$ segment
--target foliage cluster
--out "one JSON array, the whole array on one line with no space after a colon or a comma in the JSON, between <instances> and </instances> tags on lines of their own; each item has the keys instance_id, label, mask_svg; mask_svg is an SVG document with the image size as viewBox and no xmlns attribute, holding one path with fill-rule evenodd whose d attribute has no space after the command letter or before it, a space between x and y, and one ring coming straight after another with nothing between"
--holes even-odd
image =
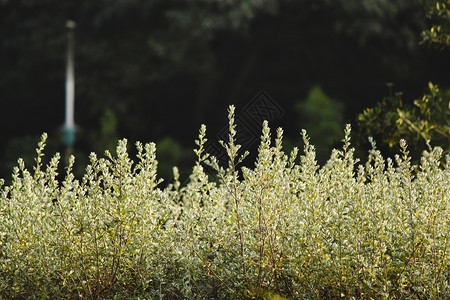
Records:
<instances>
[{"instance_id":1,"label":"foliage cluster","mask_svg":"<svg viewBox=\"0 0 450 300\"><path fill-rule=\"evenodd\" d=\"M404 138L416 149L422 149L427 146L429 150L434 146L441 146L447 154L450 150L450 90L441 90L438 86L431 83L428 84L429 91L420 99L415 100L413 105L407 105L402 102L402 93L391 94L390 96L385 98L373 108L368 108L358 116L358 122L361 129L364 133L370 136L382 137L382 141L391 148L396 147L400 139Z\"/></svg>"},{"instance_id":2,"label":"foliage cluster","mask_svg":"<svg viewBox=\"0 0 450 300\"><path fill-rule=\"evenodd\" d=\"M0 65L2 69L0 77L0 128L7 128L0 136L0 177L9 176L18 155L26 157L30 138L38 141L42 132L49 132L48 149L54 147L54 151L63 151L58 143L59 127L64 123L64 75L67 32L64 25L68 19L77 22L75 33L75 121L78 127L74 151L77 158L76 169L84 169L89 153L107 150L115 137L126 137L131 141L158 141L169 135L185 148L189 146L200 123L208 121L210 133L223 128L219 112L232 102L244 107L263 87L287 111L291 110L315 83L320 83L326 93L345 104L345 119L349 120L366 107L377 102L386 80L394 81L410 94L420 95L423 82L431 81L444 84L450 72L448 60L443 52L432 53L419 45L421 32L426 26L426 19L419 1L399 0L202 0L105 0L89 1L67 0L0 0ZM286 136L296 137L298 115L287 113L284 117Z\"/></svg>"},{"instance_id":3,"label":"foliage cluster","mask_svg":"<svg viewBox=\"0 0 450 300\"><path fill-rule=\"evenodd\" d=\"M229 111L229 141L222 143L229 156L228 168L220 167L216 159L205 153L206 127L201 127L196 149L197 161L187 184L182 187L178 179L178 169L174 168L175 181L163 189L159 187L155 144L136 144L137 158L135 162L128 156L126 139L119 141L115 156L106 151L106 158L99 158L92 152L84 178L78 180L71 174L74 161L72 157L64 180L59 184L56 172L60 155L55 155L45 169L42 162L45 134L39 144L34 172L28 171L21 159L14 171L12 185L0 188L0 296L7 298L88 298L211 299L215 298L318 299L354 298L443 299L449 295L450 261L449 249L450 161L440 162L443 151L439 147L423 153L420 165L411 165L405 141L401 142L401 152L394 160L384 159L374 144L366 164L359 163L350 144L350 127L346 127L343 149L333 151L327 163L321 167L316 162L314 148L303 130L304 154L299 156L297 147L289 154L285 154L282 147L283 131L279 128L273 140L268 123L264 124L255 168L237 168L246 155L238 155L240 146L235 144L234 106ZM210 181L203 164L211 165L217 172L218 182Z\"/></svg>"},{"instance_id":4,"label":"foliage cluster","mask_svg":"<svg viewBox=\"0 0 450 300\"><path fill-rule=\"evenodd\" d=\"M424 0L423 3L427 12L427 15L433 22L429 29L426 30L422 33L424 40L430 43L439 44L445 47L450 46L450 1L446 0Z\"/></svg>"},{"instance_id":5,"label":"foliage cluster","mask_svg":"<svg viewBox=\"0 0 450 300\"><path fill-rule=\"evenodd\" d=\"M341 130L343 123L343 115L344 107L343 103L329 97L318 84L310 89L306 98L302 101L297 103L296 107L295 107L299 115L299 125L307 130L309 136L312 144L314 144L316 149L316 156L319 163L325 162L329 158L329 153L337 139L341 134Z\"/></svg>"}]
</instances>

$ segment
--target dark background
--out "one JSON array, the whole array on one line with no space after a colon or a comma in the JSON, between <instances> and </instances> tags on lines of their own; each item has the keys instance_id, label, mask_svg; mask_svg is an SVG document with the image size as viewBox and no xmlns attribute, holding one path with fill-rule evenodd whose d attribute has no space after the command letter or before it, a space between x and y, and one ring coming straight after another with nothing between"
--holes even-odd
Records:
<instances>
[{"instance_id":1,"label":"dark background","mask_svg":"<svg viewBox=\"0 0 450 300\"><path fill-rule=\"evenodd\" d=\"M263 89L284 113L271 119L271 127L283 126L288 148L298 144L302 127L312 131L328 118L334 119L329 135L336 141L342 140L344 123L355 123L357 114L374 105L390 92L385 83L394 82L394 91L402 91L404 102L409 103L423 95L429 81L444 87L450 87L450 63L448 51L421 44L421 32L429 25L419 1L386 0L303 0L225 1L135 0L61 1L1 0L0 7L0 178L8 179L18 157L24 157L28 164L33 163L33 152L43 131L49 134L47 156L64 149L60 142L60 131L64 121L66 34L65 22L69 19L76 21L75 42L76 101L75 118L78 128L74 153L77 158L76 173L81 174L90 151L102 152L113 148L119 138L127 138L132 145L135 141L157 142L162 177L170 177L171 165L179 165L183 172L189 172L192 165L194 143L201 123L207 124L207 137L214 142L227 123L227 106L236 104L238 116L243 114L242 110ZM319 121L314 114L305 114L305 102L316 86L329 101L317 114L326 114ZM320 143L325 137L319 135L311 138L324 149L337 143ZM254 152L257 143L249 148ZM336 135L337 124L341 134Z\"/></svg>"}]
</instances>

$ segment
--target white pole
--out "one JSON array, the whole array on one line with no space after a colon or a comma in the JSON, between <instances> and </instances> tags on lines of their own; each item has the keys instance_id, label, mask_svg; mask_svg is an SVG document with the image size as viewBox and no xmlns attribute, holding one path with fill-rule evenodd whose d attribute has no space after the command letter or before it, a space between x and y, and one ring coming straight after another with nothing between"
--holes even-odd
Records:
<instances>
[{"instance_id":1,"label":"white pole","mask_svg":"<svg viewBox=\"0 0 450 300\"><path fill-rule=\"evenodd\" d=\"M75 22L70 20L66 22L66 27L68 30L67 60L66 71L66 110L65 127L68 129L75 130L74 115L74 94L75 90L74 73L74 34L73 32L76 26Z\"/></svg>"},{"instance_id":2,"label":"white pole","mask_svg":"<svg viewBox=\"0 0 450 300\"><path fill-rule=\"evenodd\" d=\"M69 20L66 22L67 34L67 47L66 80L65 119L64 127L62 134L62 141L66 148L66 164L68 163L70 155L72 154L72 147L75 141L75 133L74 110L74 98L75 92L74 69L74 30L77 24L73 21Z\"/></svg>"}]
</instances>

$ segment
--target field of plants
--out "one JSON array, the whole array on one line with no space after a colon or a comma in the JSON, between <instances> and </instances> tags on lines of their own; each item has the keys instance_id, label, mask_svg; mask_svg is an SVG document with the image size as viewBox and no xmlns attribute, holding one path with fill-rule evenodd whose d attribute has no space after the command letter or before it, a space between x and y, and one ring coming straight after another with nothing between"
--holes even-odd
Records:
<instances>
[{"instance_id":1,"label":"field of plants","mask_svg":"<svg viewBox=\"0 0 450 300\"><path fill-rule=\"evenodd\" d=\"M271 299L445 299L450 297L450 217L450 158L444 156L441 148L423 152L420 164L410 162L406 141L401 142L401 152L393 159L385 159L374 144L366 162L356 159L350 141L350 125L345 129L342 149L333 151L326 165L319 166L315 159L315 147L309 143L307 132L303 132L304 149L301 153L296 147L291 153L283 153L283 132L280 128L274 134L266 121L263 127L258 156L253 168L241 168L239 164L245 156L235 143L234 106L229 108L229 140L222 143L229 156L229 166L223 167L205 152L206 126L201 127L196 148L197 161L187 184L180 184L178 170L174 167L174 180L164 189L159 184L155 144L136 144L137 158L128 156L127 140L119 141L115 155L108 152L101 158L92 152L84 177L76 179L71 170L76 160L72 157L62 181L57 173L60 158L57 153L45 166L43 160L46 135L44 134L37 150L36 164L31 172L19 158L11 186L0 185L0 298L17 299ZM213 177L207 169L216 170Z\"/></svg>"}]
</instances>

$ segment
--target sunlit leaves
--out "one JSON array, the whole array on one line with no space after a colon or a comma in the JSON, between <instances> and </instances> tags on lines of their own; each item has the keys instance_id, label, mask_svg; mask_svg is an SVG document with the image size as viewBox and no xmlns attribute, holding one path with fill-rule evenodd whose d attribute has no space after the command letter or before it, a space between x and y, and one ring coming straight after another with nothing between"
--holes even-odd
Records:
<instances>
[{"instance_id":1,"label":"sunlit leaves","mask_svg":"<svg viewBox=\"0 0 450 300\"><path fill-rule=\"evenodd\" d=\"M449 293L448 272L450 261L448 250L449 236L450 182L449 157L446 164L442 163L443 148L435 148L423 153L419 166L412 163L406 141L400 141L400 154L393 160L383 158L374 141L366 164L360 164L351 146L349 125L345 129L342 149L333 151L327 163L322 167L317 164L314 148L303 131L304 151L299 158L297 148L288 155L283 152L283 130L278 128L274 137L268 123L264 123L256 162L253 168L239 168L239 146L235 144L234 106L229 109L230 128L228 141L222 143L229 156L229 166L222 168L204 150L206 127L201 127L195 152L197 156L189 181L182 185L179 181L178 169L174 168L175 182L162 189L157 174L156 145L136 143L137 154L135 159L128 155L126 139L119 141L115 156L108 152L102 158L92 153L84 177L78 181L72 173L74 157L70 158L63 182L56 180L59 155L55 155L45 168L41 165L45 136L39 145L34 173L30 173L21 159L14 171L12 186L0 186L0 296L6 298L26 298L34 296L56 298L82 298L217 299L265 297L269 299L364 298L380 299L395 298L401 299L416 298L443 299ZM208 158L218 172L217 182L211 182L203 166Z\"/></svg>"}]
</instances>

